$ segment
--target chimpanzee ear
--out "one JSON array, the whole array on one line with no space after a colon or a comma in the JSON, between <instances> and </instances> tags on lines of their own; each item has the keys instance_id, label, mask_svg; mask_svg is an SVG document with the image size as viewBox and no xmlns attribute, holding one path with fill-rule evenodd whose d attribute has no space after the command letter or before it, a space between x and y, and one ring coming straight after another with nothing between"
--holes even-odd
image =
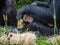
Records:
<instances>
[{"instance_id":1,"label":"chimpanzee ear","mask_svg":"<svg viewBox=\"0 0 60 45\"><path fill-rule=\"evenodd\" d=\"M5 36L6 34L8 37L9 33L10 32L5 32Z\"/></svg>"}]
</instances>

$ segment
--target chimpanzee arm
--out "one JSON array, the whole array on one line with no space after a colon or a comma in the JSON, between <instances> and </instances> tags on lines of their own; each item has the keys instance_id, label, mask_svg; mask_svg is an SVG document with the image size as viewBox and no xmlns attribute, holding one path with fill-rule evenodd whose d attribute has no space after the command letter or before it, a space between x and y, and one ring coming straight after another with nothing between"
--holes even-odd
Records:
<instances>
[{"instance_id":1,"label":"chimpanzee arm","mask_svg":"<svg viewBox=\"0 0 60 45\"><path fill-rule=\"evenodd\" d=\"M22 6L17 12L17 19L20 20L22 15L22 14L25 10L26 5L24 6Z\"/></svg>"},{"instance_id":2,"label":"chimpanzee arm","mask_svg":"<svg viewBox=\"0 0 60 45\"><path fill-rule=\"evenodd\" d=\"M32 23L27 26L31 31L35 31L39 29L39 31L41 34L42 35L47 36L51 35L50 36L54 34L54 28L51 28L39 23L35 22ZM58 30L59 29L57 29L56 34Z\"/></svg>"},{"instance_id":3,"label":"chimpanzee arm","mask_svg":"<svg viewBox=\"0 0 60 45\"><path fill-rule=\"evenodd\" d=\"M43 7L48 7L48 2L44 2L36 1L30 4L33 5Z\"/></svg>"}]
</instances>

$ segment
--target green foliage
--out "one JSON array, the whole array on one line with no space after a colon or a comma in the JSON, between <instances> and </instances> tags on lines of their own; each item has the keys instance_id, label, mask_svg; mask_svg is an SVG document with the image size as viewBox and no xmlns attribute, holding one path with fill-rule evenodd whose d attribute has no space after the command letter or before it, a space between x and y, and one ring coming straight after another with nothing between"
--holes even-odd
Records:
<instances>
[{"instance_id":1,"label":"green foliage","mask_svg":"<svg viewBox=\"0 0 60 45\"><path fill-rule=\"evenodd\" d=\"M2 27L0 27L0 35L1 37L4 31Z\"/></svg>"},{"instance_id":2,"label":"green foliage","mask_svg":"<svg viewBox=\"0 0 60 45\"><path fill-rule=\"evenodd\" d=\"M60 40L57 40L57 43L60 45Z\"/></svg>"},{"instance_id":3,"label":"green foliage","mask_svg":"<svg viewBox=\"0 0 60 45\"><path fill-rule=\"evenodd\" d=\"M60 40L55 39L57 40L58 41L53 43L50 41L51 42L47 42L48 37L47 39L47 37L42 37L44 36L40 37L39 39L36 39L36 45L60 45Z\"/></svg>"},{"instance_id":4,"label":"green foliage","mask_svg":"<svg viewBox=\"0 0 60 45\"><path fill-rule=\"evenodd\" d=\"M47 41L46 43L47 37L42 37L44 36L40 37L40 38L36 40L36 44L39 45L49 45L49 43Z\"/></svg>"},{"instance_id":5,"label":"green foliage","mask_svg":"<svg viewBox=\"0 0 60 45\"><path fill-rule=\"evenodd\" d=\"M15 0L15 5L17 10L18 9L24 5L29 4L35 1L49 1L47 0Z\"/></svg>"}]
</instances>

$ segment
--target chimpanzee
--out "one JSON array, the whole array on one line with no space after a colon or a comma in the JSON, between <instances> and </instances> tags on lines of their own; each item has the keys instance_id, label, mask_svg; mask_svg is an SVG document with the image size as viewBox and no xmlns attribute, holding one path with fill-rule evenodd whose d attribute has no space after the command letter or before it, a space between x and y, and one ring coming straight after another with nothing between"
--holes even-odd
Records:
<instances>
[{"instance_id":1,"label":"chimpanzee","mask_svg":"<svg viewBox=\"0 0 60 45\"><path fill-rule=\"evenodd\" d=\"M25 24L26 26L27 24L27 27L31 30L37 30L38 29L42 35L53 35L54 33L54 29L53 31L54 24L53 26L54 22L53 15L54 11L53 8L54 10L53 4L53 0L49 0L51 1L45 3L44 6L42 4L44 3L41 3L41 8L40 5L36 5L30 4L32 5L26 5L21 8L20 9L17 14L18 18L19 18L20 15L21 19L23 19L23 20ZM60 20L59 19L60 15L59 17L60 13L60 4L59 6L60 0L55 0L56 4L55 2L56 14L56 16L57 20L56 18L57 24L57 26L60 26ZM58 30L58 28L56 32L57 34Z\"/></svg>"},{"instance_id":2,"label":"chimpanzee","mask_svg":"<svg viewBox=\"0 0 60 45\"><path fill-rule=\"evenodd\" d=\"M5 22L3 16L4 15L2 14L7 15L7 24L8 26L12 26L16 27L17 25L17 21L16 17L17 13L14 5L14 0L1 0L0 3L0 24L1 26L5 26Z\"/></svg>"}]
</instances>

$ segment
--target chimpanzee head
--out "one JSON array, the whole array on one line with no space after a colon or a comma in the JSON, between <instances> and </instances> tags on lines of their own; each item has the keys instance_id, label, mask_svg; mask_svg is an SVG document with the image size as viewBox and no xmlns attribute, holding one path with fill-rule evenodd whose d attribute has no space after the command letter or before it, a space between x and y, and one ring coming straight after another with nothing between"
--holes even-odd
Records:
<instances>
[{"instance_id":1,"label":"chimpanzee head","mask_svg":"<svg viewBox=\"0 0 60 45\"><path fill-rule=\"evenodd\" d=\"M33 28L35 27L33 26L30 27L32 28L28 27L31 25L28 24L33 24L31 23L35 22L36 18L35 18L33 13L29 11L26 11L22 13L21 19L23 20L24 26L24 27L29 28L29 30L33 30L31 29L37 30Z\"/></svg>"},{"instance_id":2,"label":"chimpanzee head","mask_svg":"<svg viewBox=\"0 0 60 45\"><path fill-rule=\"evenodd\" d=\"M32 5L26 5L22 7L18 10L17 15L18 20L19 19L23 19L23 21L31 23L38 18L35 17L37 17L35 13L35 12L32 11L33 8L32 7L31 9Z\"/></svg>"},{"instance_id":3,"label":"chimpanzee head","mask_svg":"<svg viewBox=\"0 0 60 45\"><path fill-rule=\"evenodd\" d=\"M34 19L30 16L27 15L29 14L24 14L23 19L22 17L23 21L30 23L32 23Z\"/></svg>"}]
</instances>

